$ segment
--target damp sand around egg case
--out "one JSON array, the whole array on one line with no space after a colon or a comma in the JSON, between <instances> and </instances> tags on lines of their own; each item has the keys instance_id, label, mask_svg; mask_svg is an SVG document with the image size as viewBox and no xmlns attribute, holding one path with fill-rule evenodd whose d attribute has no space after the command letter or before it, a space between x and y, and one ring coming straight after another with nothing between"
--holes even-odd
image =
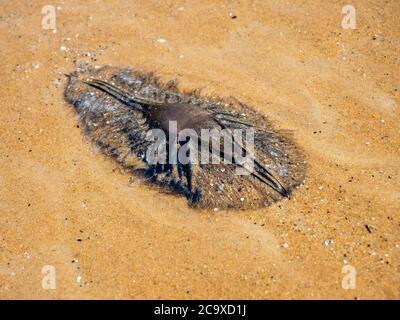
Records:
<instances>
[{"instance_id":1,"label":"damp sand around egg case","mask_svg":"<svg viewBox=\"0 0 400 320\"><path fill-rule=\"evenodd\" d=\"M65 90L65 100L74 106L82 129L87 138L105 154L113 158L132 174L159 186L163 189L186 197L190 206L201 208L244 209L266 207L277 201L289 197L295 188L301 184L304 178L306 167L302 152L287 131L276 130L266 118L235 98L213 98L202 96L198 90L184 92L177 87L175 81L164 83L153 74L132 68L103 66L76 71L68 75L68 83ZM155 142L160 139L148 139L155 132L164 137L164 156L168 161L155 161L148 158L149 150L154 150ZM221 140L214 145L215 140L204 138L201 133L207 130L220 133ZM236 132L252 132L252 146L247 139L241 140ZM172 157L175 161L170 160L175 151L192 159L203 159L203 161L184 161L179 157ZM182 141L174 139L183 131L190 132ZM251 167L237 159L250 159ZM209 147L200 147L203 142L209 143ZM171 123L176 126L171 130Z\"/></svg>"}]
</instances>

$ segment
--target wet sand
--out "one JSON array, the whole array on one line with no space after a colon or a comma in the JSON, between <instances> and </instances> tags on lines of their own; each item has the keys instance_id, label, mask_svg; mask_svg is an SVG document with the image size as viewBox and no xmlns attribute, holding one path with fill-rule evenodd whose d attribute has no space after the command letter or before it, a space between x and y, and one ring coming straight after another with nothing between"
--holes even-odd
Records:
<instances>
[{"instance_id":1,"label":"wet sand","mask_svg":"<svg viewBox=\"0 0 400 320\"><path fill-rule=\"evenodd\" d=\"M210 1L57 1L56 33L41 27L43 1L2 1L0 5L0 108L0 299L30 298L118 298L141 299L174 298L313 299L398 299L400 295L400 250L399 103L400 5L399 1L351 1L356 8L357 26L355 30L341 29L342 1L264 1ZM278 128L292 130L294 138L305 152L308 164L306 181L290 199L261 210L239 212L196 210L188 207L184 198L164 193L149 185L130 186L129 175L122 174L114 162L95 152L77 127L76 114L63 100L64 74L74 70L73 60L102 64L133 66L158 73L165 80L178 79L182 89L202 88L205 94L237 97L268 117ZM42 287L42 268L47 264L55 267L57 288L48 291ZM347 264L357 271L355 289L342 289L342 269Z\"/></svg>"}]
</instances>

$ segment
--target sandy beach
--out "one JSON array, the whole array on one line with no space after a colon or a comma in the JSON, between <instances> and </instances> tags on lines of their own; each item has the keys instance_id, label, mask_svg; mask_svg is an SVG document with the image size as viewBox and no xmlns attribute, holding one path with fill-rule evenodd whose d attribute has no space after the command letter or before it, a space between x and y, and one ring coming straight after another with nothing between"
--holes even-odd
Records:
<instances>
[{"instance_id":1,"label":"sandy beach","mask_svg":"<svg viewBox=\"0 0 400 320\"><path fill-rule=\"evenodd\" d=\"M400 75L400 1L351 0L356 12L356 29L342 29L344 1L267 0L243 1L55 1L55 29L43 28L44 9L48 1L0 1L0 299L400 299ZM122 173L118 165L93 149L80 130L73 107L64 101L65 74L74 71L76 61L99 65L130 66L154 72L165 80L177 79L182 90L202 89L204 94L239 98L267 117L279 129L291 130L295 140L305 153L308 166L305 182L290 198L263 209L242 211L204 210L189 208L185 198L166 193L151 185L130 185L130 175ZM54 289L43 284L47 265L55 272ZM354 270L354 287L342 286L348 270Z\"/></svg>"}]
</instances>

